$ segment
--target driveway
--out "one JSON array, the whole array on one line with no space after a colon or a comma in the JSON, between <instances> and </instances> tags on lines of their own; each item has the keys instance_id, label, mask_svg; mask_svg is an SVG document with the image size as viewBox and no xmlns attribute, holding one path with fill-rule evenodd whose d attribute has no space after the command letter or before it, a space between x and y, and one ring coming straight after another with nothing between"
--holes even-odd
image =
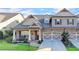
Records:
<instances>
[{"instance_id":1,"label":"driveway","mask_svg":"<svg viewBox=\"0 0 79 59\"><path fill-rule=\"evenodd\" d=\"M57 39L52 40L48 39L49 40L44 39L44 40L41 45L40 44L39 50L45 50L58 51L66 51L66 49L64 45L60 40L55 40Z\"/></svg>"},{"instance_id":2,"label":"driveway","mask_svg":"<svg viewBox=\"0 0 79 59\"><path fill-rule=\"evenodd\" d=\"M74 39L69 39L73 45L77 48L79 48L79 40L77 39L78 40Z\"/></svg>"}]
</instances>

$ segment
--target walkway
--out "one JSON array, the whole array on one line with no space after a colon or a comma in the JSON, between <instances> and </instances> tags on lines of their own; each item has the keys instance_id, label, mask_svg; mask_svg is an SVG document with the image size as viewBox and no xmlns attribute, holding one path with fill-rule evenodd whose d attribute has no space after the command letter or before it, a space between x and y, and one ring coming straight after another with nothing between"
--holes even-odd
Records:
<instances>
[{"instance_id":1,"label":"walkway","mask_svg":"<svg viewBox=\"0 0 79 59\"><path fill-rule=\"evenodd\" d=\"M54 40L56 39L52 40L46 40L44 39L43 43L40 45L39 50L44 50L42 51L46 50L57 51L66 51L66 49L63 43L59 40Z\"/></svg>"},{"instance_id":2,"label":"walkway","mask_svg":"<svg viewBox=\"0 0 79 59\"><path fill-rule=\"evenodd\" d=\"M70 38L71 43L76 47L79 48L79 40L71 39Z\"/></svg>"}]
</instances>

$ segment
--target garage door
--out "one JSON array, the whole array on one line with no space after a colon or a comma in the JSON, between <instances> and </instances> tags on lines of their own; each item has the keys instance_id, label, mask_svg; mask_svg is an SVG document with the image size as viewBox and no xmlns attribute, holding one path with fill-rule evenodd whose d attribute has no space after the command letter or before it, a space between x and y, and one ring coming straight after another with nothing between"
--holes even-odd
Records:
<instances>
[{"instance_id":1,"label":"garage door","mask_svg":"<svg viewBox=\"0 0 79 59\"><path fill-rule=\"evenodd\" d=\"M61 32L53 32L53 39L57 39L61 40Z\"/></svg>"},{"instance_id":2,"label":"garage door","mask_svg":"<svg viewBox=\"0 0 79 59\"><path fill-rule=\"evenodd\" d=\"M43 39L51 39L51 32L50 32L46 31L48 32L43 32Z\"/></svg>"},{"instance_id":3,"label":"garage door","mask_svg":"<svg viewBox=\"0 0 79 59\"><path fill-rule=\"evenodd\" d=\"M43 39L53 39L51 40L56 39L60 39L61 41L61 33L59 32L55 32L51 31L51 33L49 30L48 32L44 32L43 35Z\"/></svg>"},{"instance_id":4,"label":"garage door","mask_svg":"<svg viewBox=\"0 0 79 59\"><path fill-rule=\"evenodd\" d=\"M69 33L69 39L76 39L77 37L77 33L73 32L75 33Z\"/></svg>"}]
</instances>

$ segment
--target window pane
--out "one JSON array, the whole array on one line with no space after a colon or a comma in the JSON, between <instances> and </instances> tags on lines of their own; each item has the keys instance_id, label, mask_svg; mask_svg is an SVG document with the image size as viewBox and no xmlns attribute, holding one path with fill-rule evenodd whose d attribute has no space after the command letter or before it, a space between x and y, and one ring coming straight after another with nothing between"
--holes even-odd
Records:
<instances>
[{"instance_id":1,"label":"window pane","mask_svg":"<svg viewBox=\"0 0 79 59\"><path fill-rule=\"evenodd\" d=\"M74 19L69 19L71 20L67 19L67 24L74 24Z\"/></svg>"},{"instance_id":2,"label":"window pane","mask_svg":"<svg viewBox=\"0 0 79 59\"><path fill-rule=\"evenodd\" d=\"M47 19L44 19L44 23L49 23L49 19L45 18Z\"/></svg>"},{"instance_id":3,"label":"window pane","mask_svg":"<svg viewBox=\"0 0 79 59\"><path fill-rule=\"evenodd\" d=\"M62 24L61 19L55 19L55 24L61 24L61 22Z\"/></svg>"}]
</instances>

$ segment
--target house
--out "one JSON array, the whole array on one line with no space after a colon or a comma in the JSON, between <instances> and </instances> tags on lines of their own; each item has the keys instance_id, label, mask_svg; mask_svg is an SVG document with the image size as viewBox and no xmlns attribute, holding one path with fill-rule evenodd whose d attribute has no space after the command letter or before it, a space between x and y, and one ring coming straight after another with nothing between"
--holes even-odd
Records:
<instances>
[{"instance_id":1,"label":"house","mask_svg":"<svg viewBox=\"0 0 79 59\"><path fill-rule=\"evenodd\" d=\"M68 10L64 8L65 9L60 10L60 11L53 15L30 15L22 22L14 28L13 33L13 41L17 41L17 40L25 38L29 40L28 41L40 40L44 39L42 40L49 39L47 40L52 40L56 39L61 40L61 35L64 30L68 32L69 34L70 39L74 39L74 40L78 39L79 35L79 28L78 19L79 19L78 15L76 15L72 13Z\"/></svg>"},{"instance_id":2,"label":"house","mask_svg":"<svg viewBox=\"0 0 79 59\"><path fill-rule=\"evenodd\" d=\"M24 18L22 14L18 13L0 13L0 30L3 29L8 29L13 28L24 20Z\"/></svg>"}]
</instances>

